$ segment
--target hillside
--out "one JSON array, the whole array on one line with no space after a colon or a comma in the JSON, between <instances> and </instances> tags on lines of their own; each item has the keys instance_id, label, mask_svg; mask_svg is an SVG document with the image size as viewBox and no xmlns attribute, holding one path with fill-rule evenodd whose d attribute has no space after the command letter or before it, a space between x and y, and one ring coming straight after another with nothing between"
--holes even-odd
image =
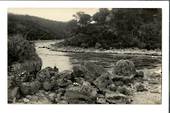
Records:
<instances>
[{"instance_id":1,"label":"hillside","mask_svg":"<svg viewBox=\"0 0 170 113\"><path fill-rule=\"evenodd\" d=\"M33 16L25 15L18 15L9 13L8 16L8 35L22 34L26 39L31 40L35 40L40 39L44 40L53 39L62 39L66 37L67 37L66 28L66 23L62 22L49 20Z\"/></svg>"}]
</instances>

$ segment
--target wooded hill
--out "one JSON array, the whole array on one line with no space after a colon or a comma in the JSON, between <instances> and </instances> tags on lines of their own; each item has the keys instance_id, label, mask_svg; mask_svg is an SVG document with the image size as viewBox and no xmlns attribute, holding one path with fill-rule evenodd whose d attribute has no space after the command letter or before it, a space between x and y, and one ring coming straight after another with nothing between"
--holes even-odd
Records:
<instances>
[{"instance_id":1,"label":"wooded hill","mask_svg":"<svg viewBox=\"0 0 170 113\"><path fill-rule=\"evenodd\" d=\"M65 38L67 37L66 28L66 23L64 22L54 21L37 17L33 16L25 15L18 15L9 13L8 16L8 35L12 35L19 34L24 35L22 36L29 40L38 40L38 39L42 40L59 39Z\"/></svg>"}]
</instances>

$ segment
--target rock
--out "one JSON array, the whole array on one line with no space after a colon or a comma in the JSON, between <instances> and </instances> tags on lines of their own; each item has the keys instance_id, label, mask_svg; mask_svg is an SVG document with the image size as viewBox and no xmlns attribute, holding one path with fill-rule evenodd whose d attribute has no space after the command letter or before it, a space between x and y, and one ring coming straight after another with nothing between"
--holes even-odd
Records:
<instances>
[{"instance_id":1,"label":"rock","mask_svg":"<svg viewBox=\"0 0 170 113\"><path fill-rule=\"evenodd\" d=\"M144 72L142 71L136 72L136 75L133 77L136 79L142 80L144 77Z\"/></svg>"},{"instance_id":2,"label":"rock","mask_svg":"<svg viewBox=\"0 0 170 113\"><path fill-rule=\"evenodd\" d=\"M147 91L147 90L144 85L139 83L139 84L136 85L136 89L138 93L139 92Z\"/></svg>"},{"instance_id":3,"label":"rock","mask_svg":"<svg viewBox=\"0 0 170 113\"><path fill-rule=\"evenodd\" d=\"M123 94L119 93L111 92L110 93L106 93L105 95L106 101L110 103L111 104L127 104L131 103L131 99L127 96Z\"/></svg>"},{"instance_id":4,"label":"rock","mask_svg":"<svg viewBox=\"0 0 170 113\"><path fill-rule=\"evenodd\" d=\"M95 49L99 49L101 46L101 44L97 42L96 41L95 48Z\"/></svg>"},{"instance_id":5,"label":"rock","mask_svg":"<svg viewBox=\"0 0 170 113\"><path fill-rule=\"evenodd\" d=\"M72 84L72 81L70 80L60 79L56 81L58 82L57 83L59 87L63 88L68 86Z\"/></svg>"},{"instance_id":6,"label":"rock","mask_svg":"<svg viewBox=\"0 0 170 113\"><path fill-rule=\"evenodd\" d=\"M112 91L116 91L117 89L116 85L113 83L114 84L110 84L108 87L108 89Z\"/></svg>"},{"instance_id":7,"label":"rock","mask_svg":"<svg viewBox=\"0 0 170 113\"><path fill-rule=\"evenodd\" d=\"M90 82L94 80L100 76L104 73L108 73L107 72L104 68L104 67L100 65L96 65L95 63L89 62L85 62L84 65L88 71L89 75L88 73L88 77L86 74L85 78L87 81L91 81Z\"/></svg>"},{"instance_id":8,"label":"rock","mask_svg":"<svg viewBox=\"0 0 170 113\"><path fill-rule=\"evenodd\" d=\"M25 82L21 83L20 88L22 94L24 95L35 94L37 91L38 93L38 89L39 90L41 85L39 81L34 81L32 82Z\"/></svg>"},{"instance_id":9,"label":"rock","mask_svg":"<svg viewBox=\"0 0 170 113\"><path fill-rule=\"evenodd\" d=\"M99 104L106 104L107 103L105 97L102 95L98 96L97 95L96 103Z\"/></svg>"},{"instance_id":10,"label":"rock","mask_svg":"<svg viewBox=\"0 0 170 113\"><path fill-rule=\"evenodd\" d=\"M58 76L58 71L55 71L57 70L50 67L47 67L43 69L37 73L36 78L38 80L41 82L47 81L51 79L52 76Z\"/></svg>"},{"instance_id":11,"label":"rock","mask_svg":"<svg viewBox=\"0 0 170 113\"><path fill-rule=\"evenodd\" d=\"M50 93L49 92L49 96L48 94L50 100L53 102L54 102L56 97L56 93L52 93L54 92Z\"/></svg>"},{"instance_id":12,"label":"rock","mask_svg":"<svg viewBox=\"0 0 170 113\"><path fill-rule=\"evenodd\" d=\"M73 71L72 76L73 74L74 78L79 77L81 77L90 82L91 82L104 73L108 72L104 69L104 67L96 65L96 64L90 62L86 62L81 65L78 65L73 67Z\"/></svg>"},{"instance_id":13,"label":"rock","mask_svg":"<svg viewBox=\"0 0 170 113\"><path fill-rule=\"evenodd\" d=\"M60 100L59 102L58 100L58 104L68 104L68 102L64 100Z\"/></svg>"},{"instance_id":14,"label":"rock","mask_svg":"<svg viewBox=\"0 0 170 113\"><path fill-rule=\"evenodd\" d=\"M121 93L125 95L132 95L132 90L126 86L122 86L124 87L119 87L117 88L117 92Z\"/></svg>"},{"instance_id":15,"label":"rock","mask_svg":"<svg viewBox=\"0 0 170 113\"><path fill-rule=\"evenodd\" d=\"M30 100L26 98L23 98L24 103L28 103Z\"/></svg>"},{"instance_id":16,"label":"rock","mask_svg":"<svg viewBox=\"0 0 170 113\"><path fill-rule=\"evenodd\" d=\"M18 99L20 96L19 87L15 87L13 88L8 88L8 102L11 103L15 103L16 99Z\"/></svg>"},{"instance_id":17,"label":"rock","mask_svg":"<svg viewBox=\"0 0 170 113\"><path fill-rule=\"evenodd\" d=\"M108 88L106 87L110 85L114 82L112 82L110 73L105 73L103 74L99 77L93 82L96 86L98 88L101 90L106 89L104 88Z\"/></svg>"},{"instance_id":18,"label":"rock","mask_svg":"<svg viewBox=\"0 0 170 113\"><path fill-rule=\"evenodd\" d=\"M119 76L129 76L137 74L136 73L136 71L135 66L133 62L128 60L120 60L116 62L113 73L114 73Z\"/></svg>"},{"instance_id":19,"label":"rock","mask_svg":"<svg viewBox=\"0 0 170 113\"><path fill-rule=\"evenodd\" d=\"M112 79L113 83L117 86L121 86L125 85L130 86L134 81L134 75L128 76L117 76L115 74L113 78L112 76Z\"/></svg>"},{"instance_id":20,"label":"rock","mask_svg":"<svg viewBox=\"0 0 170 113\"><path fill-rule=\"evenodd\" d=\"M65 70L63 71L58 74L60 79L70 80L74 79L71 77L74 77L70 74L72 74L72 71L68 70Z\"/></svg>"},{"instance_id":21,"label":"rock","mask_svg":"<svg viewBox=\"0 0 170 113\"><path fill-rule=\"evenodd\" d=\"M53 86L49 81L45 81L44 83L43 81L43 89L47 91L51 90L53 87Z\"/></svg>"}]
</instances>

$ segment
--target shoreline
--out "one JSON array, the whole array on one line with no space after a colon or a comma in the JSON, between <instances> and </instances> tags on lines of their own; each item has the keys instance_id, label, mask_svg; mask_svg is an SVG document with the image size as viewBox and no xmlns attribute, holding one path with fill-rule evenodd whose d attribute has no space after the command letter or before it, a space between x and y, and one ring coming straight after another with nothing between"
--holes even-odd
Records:
<instances>
[{"instance_id":1,"label":"shoreline","mask_svg":"<svg viewBox=\"0 0 170 113\"><path fill-rule=\"evenodd\" d=\"M161 51L149 50L132 49L117 49L107 50L103 50L91 48L87 49L83 48L73 47L67 46L69 47L55 47L51 46L53 47L47 47L47 49L50 49L52 51L67 52L80 53L101 53L116 54L121 54L136 55L145 55L158 56L162 56L162 52Z\"/></svg>"}]
</instances>

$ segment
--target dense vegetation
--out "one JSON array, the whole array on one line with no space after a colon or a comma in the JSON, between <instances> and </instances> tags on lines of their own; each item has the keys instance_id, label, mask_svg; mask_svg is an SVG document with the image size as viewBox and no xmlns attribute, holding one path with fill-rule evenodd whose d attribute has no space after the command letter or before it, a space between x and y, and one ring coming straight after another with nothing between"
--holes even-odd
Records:
<instances>
[{"instance_id":1,"label":"dense vegetation","mask_svg":"<svg viewBox=\"0 0 170 113\"><path fill-rule=\"evenodd\" d=\"M24 38L28 39L29 40L38 40L38 39L42 40L57 39L61 39L67 37L66 28L66 23L62 22L49 20L37 17L26 15L22 15L8 14L8 33L9 35L22 34Z\"/></svg>"},{"instance_id":2,"label":"dense vegetation","mask_svg":"<svg viewBox=\"0 0 170 113\"><path fill-rule=\"evenodd\" d=\"M67 26L71 29L71 38L68 39L62 44L67 45L82 47L86 47L84 48L92 47L108 49L113 48L132 48L149 49L153 49L157 48L161 49L161 9L112 9L110 10L105 8L101 8L98 12L91 16L82 12L78 12L75 16L74 14L74 19L69 22Z\"/></svg>"},{"instance_id":3,"label":"dense vegetation","mask_svg":"<svg viewBox=\"0 0 170 113\"><path fill-rule=\"evenodd\" d=\"M22 71L27 70L29 72L37 72L41 69L42 63L42 62L39 56L38 56L34 47L34 44L32 44L21 36L20 35L16 35L14 36L9 36L8 39L8 68L12 68L12 72L13 71L18 72L24 72ZM10 72L11 70L11 69L9 70Z\"/></svg>"}]
</instances>

